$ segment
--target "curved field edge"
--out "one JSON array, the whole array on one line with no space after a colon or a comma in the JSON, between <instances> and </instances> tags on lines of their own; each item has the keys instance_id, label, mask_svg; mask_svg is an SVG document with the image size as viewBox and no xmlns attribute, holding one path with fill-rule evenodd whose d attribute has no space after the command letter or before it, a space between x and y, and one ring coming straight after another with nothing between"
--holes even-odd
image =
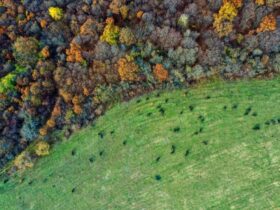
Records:
<instances>
[{"instance_id":1,"label":"curved field edge","mask_svg":"<svg viewBox=\"0 0 280 210\"><path fill-rule=\"evenodd\" d=\"M238 81L230 83L214 82L188 90L178 90L167 92L155 93L117 105L110 110L93 125L73 135L69 140L56 145L52 151L50 156L40 159L33 169L17 175L5 183L0 183L0 209L159 209L274 209L280 206L280 172L280 111L279 107L280 97L280 81L279 77L273 80Z\"/></svg>"}]
</instances>

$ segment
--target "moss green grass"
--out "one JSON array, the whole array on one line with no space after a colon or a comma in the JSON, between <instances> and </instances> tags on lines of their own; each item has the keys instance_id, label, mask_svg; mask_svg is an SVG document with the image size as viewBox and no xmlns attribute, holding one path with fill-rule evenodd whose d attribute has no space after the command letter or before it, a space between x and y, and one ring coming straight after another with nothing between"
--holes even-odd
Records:
<instances>
[{"instance_id":1,"label":"moss green grass","mask_svg":"<svg viewBox=\"0 0 280 210\"><path fill-rule=\"evenodd\" d=\"M0 184L0 209L14 210L23 209L49 210L118 209L159 209L276 209L280 207L280 85L280 78L272 80L252 81L241 81L228 83L220 82L213 82L187 90L176 90L168 92L154 93L131 101L117 105L97 120L96 124L88 127L76 133L68 140L56 145L49 156L39 160L33 169L17 175Z\"/></svg>"}]
</instances>

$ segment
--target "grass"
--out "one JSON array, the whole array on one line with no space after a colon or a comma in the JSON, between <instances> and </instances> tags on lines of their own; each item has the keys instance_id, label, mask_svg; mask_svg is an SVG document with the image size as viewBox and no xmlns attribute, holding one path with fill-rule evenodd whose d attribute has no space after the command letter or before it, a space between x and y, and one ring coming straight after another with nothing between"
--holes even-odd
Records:
<instances>
[{"instance_id":1,"label":"grass","mask_svg":"<svg viewBox=\"0 0 280 210\"><path fill-rule=\"evenodd\" d=\"M93 125L75 134L68 140L56 145L51 152L50 156L40 159L34 168L11 178L0 183L0 205L3 210L24 209L49 210L110 209L260 209L276 209L280 207L280 138L280 78L268 81L244 81L228 83L214 82L189 90L178 90L169 92L155 93L116 106L110 110Z\"/></svg>"}]
</instances>

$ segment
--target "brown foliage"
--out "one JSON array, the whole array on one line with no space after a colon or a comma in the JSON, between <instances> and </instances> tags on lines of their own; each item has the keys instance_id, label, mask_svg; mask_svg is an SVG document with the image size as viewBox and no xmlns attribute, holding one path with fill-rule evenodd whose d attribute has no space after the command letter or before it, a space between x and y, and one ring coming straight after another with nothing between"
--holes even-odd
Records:
<instances>
[{"instance_id":1,"label":"brown foliage","mask_svg":"<svg viewBox=\"0 0 280 210\"><path fill-rule=\"evenodd\" d=\"M125 6L125 0L112 0L109 6L109 7L112 11L114 14L120 14L120 9L124 4Z\"/></svg>"},{"instance_id":2,"label":"brown foliage","mask_svg":"<svg viewBox=\"0 0 280 210\"><path fill-rule=\"evenodd\" d=\"M40 135L45 136L47 135L48 131L47 127L45 126L43 126L39 131Z\"/></svg>"},{"instance_id":3,"label":"brown foliage","mask_svg":"<svg viewBox=\"0 0 280 210\"><path fill-rule=\"evenodd\" d=\"M49 47L47 46L45 47L41 50L41 54L45 59L49 57L50 55Z\"/></svg>"},{"instance_id":4,"label":"brown foliage","mask_svg":"<svg viewBox=\"0 0 280 210\"><path fill-rule=\"evenodd\" d=\"M66 103L70 102L72 98L72 95L64 90L62 89L60 89L59 92L60 96L62 96L62 97Z\"/></svg>"},{"instance_id":5,"label":"brown foliage","mask_svg":"<svg viewBox=\"0 0 280 210\"><path fill-rule=\"evenodd\" d=\"M40 26L43 28L46 28L47 24L47 21L44 19L43 18L40 22Z\"/></svg>"},{"instance_id":6,"label":"brown foliage","mask_svg":"<svg viewBox=\"0 0 280 210\"><path fill-rule=\"evenodd\" d=\"M136 43L136 39L131 29L127 27L126 28L122 28L120 32L120 42L126 45L132 45L132 44Z\"/></svg>"},{"instance_id":7,"label":"brown foliage","mask_svg":"<svg viewBox=\"0 0 280 210\"><path fill-rule=\"evenodd\" d=\"M118 72L122 81L138 81L139 79L138 75L139 69L139 67L132 61L128 61L127 58L120 58L118 61L117 66L118 64Z\"/></svg>"},{"instance_id":8,"label":"brown foliage","mask_svg":"<svg viewBox=\"0 0 280 210\"><path fill-rule=\"evenodd\" d=\"M99 60L94 60L91 68L89 73L90 79L94 82L92 83L96 85L95 86L104 84L104 83L109 85L110 84L117 84L115 83L119 82L119 78L117 70L115 67L116 66L111 65Z\"/></svg>"},{"instance_id":9,"label":"brown foliage","mask_svg":"<svg viewBox=\"0 0 280 210\"><path fill-rule=\"evenodd\" d=\"M61 108L59 104L57 102L54 107L51 115L54 117L57 117L61 115Z\"/></svg>"},{"instance_id":10,"label":"brown foliage","mask_svg":"<svg viewBox=\"0 0 280 210\"><path fill-rule=\"evenodd\" d=\"M66 50L67 58L66 57L67 62L76 62L80 63L84 61L82 54L81 47L75 43L72 42L70 45L70 49L68 49Z\"/></svg>"},{"instance_id":11,"label":"brown foliage","mask_svg":"<svg viewBox=\"0 0 280 210\"><path fill-rule=\"evenodd\" d=\"M55 127L55 123L56 124L54 119L52 118L51 118L47 121L47 125L50 129L51 128Z\"/></svg>"},{"instance_id":12,"label":"brown foliage","mask_svg":"<svg viewBox=\"0 0 280 210\"><path fill-rule=\"evenodd\" d=\"M82 109L80 105L76 104L75 104L73 109L74 113L78 115L82 113Z\"/></svg>"},{"instance_id":13,"label":"brown foliage","mask_svg":"<svg viewBox=\"0 0 280 210\"><path fill-rule=\"evenodd\" d=\"M275 17L271 14L266 16L262 19L262 21L260 25L257 29L256 32L257 32L260 33L258 32L272 31L276 30L276 28L277 22Z\"/></svg>"},{"instance_id":14,"label":"brown foliage","mask_svg":"<svg viewBox=\"0 0 280 210\"><path fill-rule=\"evenodd\" d=\"M167 70L164 68L162 64L156 64L153 70L154 77L159 81L162 82L167 80L168 79L168 75L169 75Z\"/></svg>"}]
</instances>

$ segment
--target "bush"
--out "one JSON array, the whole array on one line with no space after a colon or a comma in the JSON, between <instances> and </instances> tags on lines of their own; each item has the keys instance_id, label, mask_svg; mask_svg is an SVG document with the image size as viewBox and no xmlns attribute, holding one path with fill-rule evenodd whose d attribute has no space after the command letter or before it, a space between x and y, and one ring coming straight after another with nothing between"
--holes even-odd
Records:
<instances>
[{"instance_id":1,"label":"bush","mask_svg":"<svg viewBox=\"0 0 280 210\"><path fill-rule=\"evenodd\" d=\"M41 156L45 156L49 154L50 146L47 142L43 141L39 141L35 146L35 151L36 155Z\"/></svg>"},{"instance_id":2,"label":"bush","mask_svg":"<svg viewBox=\"0 0 280 210\"><path fill-rule=\"evenodd\" d=\"M28 168L32 168L34 164L30 155L30 153L29 153L25 151L26 152L23 152L15 158L14 162L14 166L19 170L24 170Z\"/></svg>"}]
</instances>

